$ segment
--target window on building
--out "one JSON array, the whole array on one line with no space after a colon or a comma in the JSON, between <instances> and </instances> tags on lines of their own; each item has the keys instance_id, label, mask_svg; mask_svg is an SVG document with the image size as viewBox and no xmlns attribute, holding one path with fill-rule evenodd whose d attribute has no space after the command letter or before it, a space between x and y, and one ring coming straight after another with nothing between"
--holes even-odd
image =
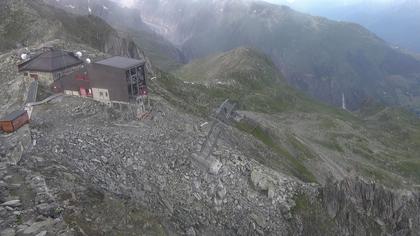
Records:
<instances>
[{"instance_id":1,"label":"window on building","mask_svg":"<svg viewBox=\"0 0 420 236\"><path fill-rule=\"evenodd\" d=\"M105 97L108 97L108 92L105 92Z\"/></svg>"},{"instance_id":2,"label":"window on building","mask_svg":"<svg viewBox=\"0 0 420 236\"><path fill-rule=\"evenodd\" d=\"M27 77L29 75L28 72L24 72L24 76Z\"/></svg>"},{"instance_id":3,"label":"window on building","mask_svg":"<svg viewBox=\"0 0 420 236\"><path fill-rule=\"evenodd\" d=\"M102 98L104 94L103 93L103 92L100 92L99 94Z\"/></svg>"}]
</instances>

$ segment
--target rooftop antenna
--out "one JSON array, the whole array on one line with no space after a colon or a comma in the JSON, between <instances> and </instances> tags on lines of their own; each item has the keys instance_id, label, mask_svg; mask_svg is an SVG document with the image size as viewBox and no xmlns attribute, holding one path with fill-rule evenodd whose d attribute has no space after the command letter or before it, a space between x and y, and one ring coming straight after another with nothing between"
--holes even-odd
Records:
<instances>
[{"instance_id":1,"label":"rooftop antenna","mask_svg":"<svg viewBox=\"0 0 420 236\"><path fill-rule=\"evenodd\" d=\"M22 54L21 55L21 59L24 60L28 59L28 54L24 53Z\"/></svg>"},{"instance_id":2,"label":"rooftop antenna","mask_svg":"<svg viewBox=\"0 0 420 236\"><path fill-rule=\"evenodd\" d=\"M83 55L82 52L78 51L74 54L80 59L81 59Z\"/></svg>"}]
</instances>

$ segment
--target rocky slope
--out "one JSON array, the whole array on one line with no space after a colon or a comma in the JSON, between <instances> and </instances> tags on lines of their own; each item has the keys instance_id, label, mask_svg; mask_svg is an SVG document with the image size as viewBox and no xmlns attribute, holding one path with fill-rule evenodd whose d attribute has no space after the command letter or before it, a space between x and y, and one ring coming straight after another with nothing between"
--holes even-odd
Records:
<instances>
[{"instance_id":1,"label":"rocky slope","mask_svg":"<svg viewBox=\"0 0 420 236\"><path fill-rule=\"evenodd\" d=\"M44 4L40 1L28 1L24 0L12 1L7 0L0 3L0 14L5 18L0 23L0 34L2 38L0 41L0 52L6 52L1 55L2 61L0 68L3 74L0 79L0 83L3 89L0 92L2 98L0 102L1 109L0 114L3 115L9 110L22 106L27 86L22 77L17 71L16 65L21 62L20 57L21 53L26 53L35 51L43 47L58 47L65 48L73 52L80 51L85 52L85 57L93 59L104 57L106 54L111 55L120 55L138 58L145 58L148 63L147 65L150 72L152 71L151 65L144 53L130 38L120 34L105 22L99 18L92 16L82 16L71 14Z\"/></svg>"},{"instance_id":2,"label":"rocky slope","mask_svg":"<svg viewBox=\"0 0 420 236\"><path fill-rule=\"evenodd\" d=\"M348 179L338 183L327 181L325 187L315 184L306 184L291 176L285 164L282 170L261 160L268 157L275 159L276 153L269 148L263 148L264 142L233 127L225 128L212 154L222 162L222 168L218 174L213 175L204 170L191 158L191 154L199 149L210 127L200 125L207 120L182 111L180 107L171 105L159 95L152 97L153 111L149 118L141 121L132 119L130 112L105 107L93 101L69 97L65 97L35 108L31 124L13 135L1 135L0 156L1 217L0 230L1 234L36 235L40 233L50 235L139 235L209 235L213 234L226 235L260 234L269 235L366 235L384 233L396 235L416 235L418 218L417 211L419 207L417 192L391 190L367 181L356 179ZM161 82L150 84L154 91L160 86Z\"/></svg>"},{"instance_id":3,"label":"rocky slope","mask_svg":"<svg viewBox=\"0 0 420 236\"><path fill-rule=\"evenodd\" d=\"M298 219L298 234L303 235L419 235L418 223L419 219L417 212L419 208L419 197L418 192L397 191L385 188L376 183L357 178L343 180L340 182L331 182L322 188L318 189L318 194L311 197L304 194L298 195L296 199L296 206L293 210L294 214L299 214Z\"/></svg>"},{"instance_id":4,"label":"rocky slope","mask_svg":"<svg viewBox=\"0 0 420 236\"><path fill-rule=\"evenodd\" d=\"M156 29L173 42L181 46L188 59L202 58L214 53L227 51L242 46L257 48L269 56L285 76L291 85L323 101L339 106L344 93L350 109L356 109L368 98L373 98L388 104L402 105L415 109L417 105L417 93L420 62L412 57L393 49L378 37L359 25L348 23L331 21L324 18L302 14L289 8L261 2L243 1L188 1L184 0L172 1L154 1L142 0L138 5L144 21Z\"/></svg>"},{"instance_id":5,"label":"rocky slope","mask_svg":"<svg viewBox=\"0 0 420 236\"><path fill-rule=\"evenodd\" d=\"M143 50L156 66L164 70L172 70L178 67L184 60L183 54L179 50L163 37L152 30L143 22L138 10L122 7L118 4L111 1L97 0L93 0L88 2L83 0L63 0L59 1L51 0L44 0L47 4L64 9L68 12L81 15L93 15L102 19L119 31L123 32L133 38L137 45Z\"/></svg>"},{"instance_id":6,"label":"rocky slope","mask_svg":"<svg viewBox=\"0 0 420 236\"><path fill-rule=\"evenodd\" d=\"M77 43L82 43L98 50L114 55L121 55L139 58L144 57L143 53L131 39L127 37L123 37L115 30L105 22L99 18L94 16L78 16L44 4L40 1L28 1L24 0L12 1L7 0L1 2L1 14L5 20L0 23L0 26L3 39L0 44L0 51L14 49L18 49L27 46L37 45L51 40L60 39Z\"/></svg>"},{"instance_id":7,"label":"rocky slope","mask_svg":"<svg viewBox=\"0 0 420 236\"><path fill-rule=\"evenodd\" d=\"M284 84L283 77L266 56L253 50L243 48L202 61L205 67L187 65L177 76L188 75L188 81L182 81L171 75L155 70L156 78L149 81L152 108L150 114L141 120L135 118L132 108L110 108L91 100L73 97L62 97L34 108L31 123L13 134L0 133L0 235L215 235L418 235L419 211L418 182L420 124L415 117L400 110L370 105L355 115L314 102ZM240 121L224 127L211 155L222 164L219 172L211 174L200 166L192 157L204 143L212 121L209 117L220 103L231 96L238 101ZM24 84L16 71L20 50L13 50L1 55L1 96L8 98L0 100L1 113L20 105ZM91 58L109 56L107 46L99 47L88 38L69 36L67 24L62 24L52 36L59 39L29 46L30 49L54 44L71 51L78 49ZM280 105L271 99L275 93L285 96ZM236 94L242 93L248 96L244 103ZM31 11L30 5L21 5L26 12ZM121 53L133 51L115 47ZM351 176L364 176L360 180Z\"/></svg>"},{"instance_id":8,"label":"rocky slope","mask_svg":"<svg viewBox=\"0 0 420 236\"><path fill-rule=\"evenodd\" d=\"M409 187L420 180L414 170L420 166L416 156L418 142L417 138L420 133L420 123L414 115L401 110L368 105L359 113L352 114L346 111L342 111L317 103L300 93L295 91L286 84L282 76L268 58L251 49L241 48L195 61L178 70L177 76L186 81L188 86L197 86L204 85L206 93L210 94L211 98L195 98L191 87L188 92L195 104L199 105L201 100L210 101L218 97L220 102L224 97L238 102L240 113L244 118L243 122L236 124L238 128L260 140L275 153L277 157L269 157L258 160L273 168L288 173L306 181L316 181L324 183L329 176L339 179L355 175L373 179L390 186L398 186L405 183ZM413 166L412 170L407 166Z\"/></svg>"},{"instance_id":9,"label":"rocky slope","mask_svg":"<svg viewBox=\"0 0 420 236\"><path fill-rule=\"evenodd\" d=\"M274 159L276 154L269 149L262 148L263 142L232 127L225 129L212 154L223 164L219 174L211 175L191 159L191 153L199 149L209 128L201 125L206 120L185 112L181 108L172 105L160 96L153 96L152 103L154 108L151 117L141 121L132 119L129 112L107 108L93 101L69 97L62 98L36 108L30 125L11 135L1 135L0 156L1 217L0 230L1 234L36 235L40 233L50 235L177 235L209 235L213 234L226 235L262 234L267 235L369 235L373 234L416 235L418 218L417 211L419 207L417 192L391 190L365 180L349 179L336 183L327 181L325 187L315 184L306 184L291 176L286 170L272 169L273 165L258 161L270 156ZM150 84L154 90L161 86L161 82Z\"/></svg>"}]
</instances>

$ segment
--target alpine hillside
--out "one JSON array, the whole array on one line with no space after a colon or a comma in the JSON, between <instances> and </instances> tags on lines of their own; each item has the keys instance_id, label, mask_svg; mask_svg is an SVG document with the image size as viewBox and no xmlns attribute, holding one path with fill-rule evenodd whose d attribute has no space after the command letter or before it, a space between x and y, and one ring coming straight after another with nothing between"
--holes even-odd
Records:
<instances>
[{"instance_id":1,"label":"alpine hillside","mask_svg":"<svg viewBox=\"0 0 420 236\"><path fill-rule=\"evenodd\" d=\"M415 155L418 143L417 138L420 133L420 124L415 116L400 109L395 109L367 103L362 110L354 114L324 105L313 100L289 86L269 58L252 49L239 48L228 52L214 55L194 61L177 71L176 76L185 81L190 88L190 94L194 94L192 87L203 85L207 91L199 94L210 94L212 98L191 98L196 106L209 106L204 102L220 97L219 101L224 98L228 98L237 102L245 117L246 122L237 124L239 129L254 136L261 141L277 154L280 159L267 157L260 160L273 168L278 167L284 171L284 167L304 180L315 180L323 182L331 175L337 180L352 174L376 179L384 184L394 185L398 175L405 176L411 175L419 177L405 167L420 165ZM284 161L289 164L279 164Z\"/></svg>"},{"instance_id":2,"label":"alpine hillside","mask_svg":"<svg viewBox=\"0 0 420 236\"><path fill-rule=\"evenodd\" d=\"M190 60L204 57L214 53L227 51L242 46L256 48L268 55L282 72L289 84L308 94L325 102L341 107L343 94L349 109L357 109L367 100L372 98L390 105L401 105L415 110L418 105L418 94L420 63L417 59L393 48L381 39L361 26L354 23L338 22L297 12L288 7L271 4L265 2L232 0L220 1L158 1L140 0L137 6L145 23L169 40L181 48L186 58Z\"/></svg>"},{"instance_id":3,"label":"alpine hillside","mask_svg":"<svg viewBox=\"0 0 420 236\"><path fill-rule=\"evenodd\" d=\"M365 2L363 1L352 4L341 5L322 8L315 8L309 7L306 11L312 14L321 15L332 19L349 21L359 23L378 35L396 47L402 48L409 51L420 52L420 2L417 0L403 0L401 1L385 1L381 4L374 4L371 2Z\"/></svg>"},{"instance_id":4,"label":"alpine hillside","mask_svg":"<svg viewBox=\"0 0 420 236\"><path fill-rule=\"evenodd\" d=\"M370 50L360 52L353 62L362 67L385 58L385 52L394 53L385 66L368 67L401 72L415 70L418 61L389 48L378 38L358 26L315 18L264 3L243 3L239 1L193 2L203 6L219 6L218 16L236 16L217 18L212 22L201 15L208 28L196 21L195 32L213 31L217 41L203 38L206 47L187 51L191 61L187 64L171 64L169 73L160 69L159 63L173 61L171 56L159 62L149 61L147 51L154 52L150 47L164 47L154 53L160 55L168 41L150 42L151 38L162 40L149 27L159 28L162 22L142 19L121 19L122 26L113 21L130 10L111 5L102 5L77 8L82 1L46 2L42 0L5 0L0 2L0 118L23 107L31 119L13 133L0 132L0 235L44 236L113 235L318 235L420 235L420 158L420 122L416 116L401 108L384 106L373 99L363 102L355 113L317 101L289 84L294 81L290 71L298 68L307 74L326 58L351 72L356 69L340 56L354 53L353 49L363 47ZM44 51L47 46L61 49L74 58L78 55L82 68L100 64L116 55L121 56L118 71L133 61L122 77L110 76L127 93L126 79L138 80L131 72L143 68L148 94L135 97L136 101L109 103L82 94L83 90L54 94L49 101L38 101L56 91L52 88L39 86L34 103L26 101L28 87L36 83L34 79L18 71L18 65L30 57ZM235 47L244 42L265 42L259 37L273 31L271 54L259 47ZM322 54L323 50L335 48L332 43L323 42L321 38L342 40L344 36L358 41L339 44L348 48ZM346 82L355 87L360 80L334 77L326 94ZM223 30L238 29L225 36L216 31L220 20L235 19L239 15L245 21L250 15L253 20L242 23L235 20L218 26ZM130 24L145 27L148 40L138 39L129 28ZM185 35L182 44L185 50L202 33ZM364 84L367 93L383 79L375 78ZM399 85L411 80L402 75L394 76L392 81ZM71 77L82 82L94 81L94 75L88 73L86 77ZM273 56L282 55L294 59L284 64ZM108 17L93 12L101 10L113 10ZM357 104L346 91L349 107ZM303 58L315 55L315 51L321 55L306 62ZM249 25L255 23L253 30L261 34L251 34ZM230 45L220 49L221 39ZM311 40L299 38L303 34L312 36ZM319 43L323 49L311 47L312 43ZM311 82L322 83L313 74ZM192 9L185 17L196 17ZM238 35L238 43L227 36ZM105 87L111 91L119 87L112 85ZM304 56L302 52L310 49L314 50ZM415 89L415 84L410 84L406 89ZM246 10L249 16L237 10Z\"/></svg>"},{"instance_id":5,"label":"alpine hillside","mask_svg":"<svg viewBox=\"0 0 420 236\"><path fill-rule=\"evenodd\" d=\"M106 0L93 0L89 1L81 0L63 0L59 1L53 0L44 0L45 3L65 10L68 12L80 15L92 15L102 19L119 31L119 32L129 36L136 42L154 63L158 67L164 70L172 70L178 68L185 60L181 52L167 40L162 36L156 33L147 25L143 22L139 11L136 9L125 8L114 2Z\"/></svg>"}]
</instances>

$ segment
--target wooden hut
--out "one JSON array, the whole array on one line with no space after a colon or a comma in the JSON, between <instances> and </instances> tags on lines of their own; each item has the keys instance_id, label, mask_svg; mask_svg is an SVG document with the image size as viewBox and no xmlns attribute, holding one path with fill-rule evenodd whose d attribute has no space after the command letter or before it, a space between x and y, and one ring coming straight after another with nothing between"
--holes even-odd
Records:
<instances>
[{"instance_id":1,"label":"wooden hut","mask_svg":"<svg viewBox=\"0 0 420 236\"><path fill-rule=\"evenodd\" d=\"M21 127L28 123L29 123L29 117L27 113L27 111L22 109L23 110L18 110L11 113L0 119L0 127L4 132L11 133L16 131Z\"/></svg>"}]
</instances>

